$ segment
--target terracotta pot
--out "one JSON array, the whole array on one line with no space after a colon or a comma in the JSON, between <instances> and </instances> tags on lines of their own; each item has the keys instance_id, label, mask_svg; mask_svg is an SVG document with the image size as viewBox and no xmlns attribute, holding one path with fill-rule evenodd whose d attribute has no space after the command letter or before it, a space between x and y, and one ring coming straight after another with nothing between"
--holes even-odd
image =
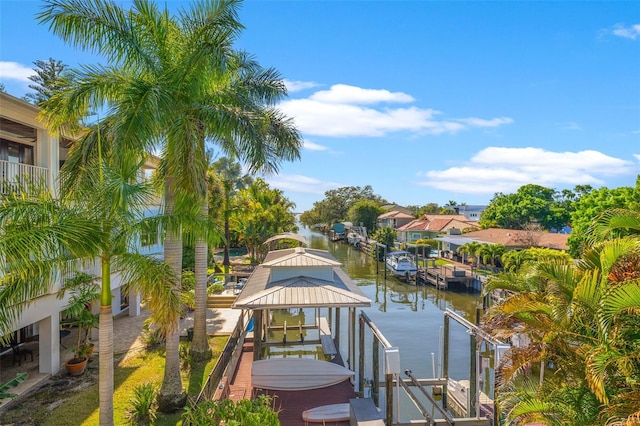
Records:
<instances>
[{"instance_id":1,"label":"terracotta pot","mask_svg":"<svg viewBox=\"0 0 640 426\"><path fill-rule=\"evenodd\" d=\"M83 374L84 371L88 362L88 357L81 358L73 358L65 362L65 366L70 375L77 376Z\"/></svg>"},{"instance_id":2,"label":"terracotta pot","mask_svg":"<svg viewBox=\"0 0 640 426\"><path fill-rule=\"evenodd\" d=\"M94 343L90 343L87 352L87 358L91 358L91 357L93 353L95 348L95 344Z\"/></svg>"}]
</instances>

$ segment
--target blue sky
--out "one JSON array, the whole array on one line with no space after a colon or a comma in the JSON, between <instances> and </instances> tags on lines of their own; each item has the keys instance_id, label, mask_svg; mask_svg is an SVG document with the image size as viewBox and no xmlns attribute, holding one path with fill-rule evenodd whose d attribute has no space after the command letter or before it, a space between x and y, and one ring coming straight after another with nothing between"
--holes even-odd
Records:
<instances>
[{"instance_id":1,"label":"blue sky","mask_svg":"<svg viewBox=\"0 0 640 426\"><path fill-rule=\"evenodd\" d=\"M487 1L248 1L243 4L239 17L246 28L237 46L252 53L264 67L276 67L287 82L290 96L279 107L294 119L305 141L300 162L283 163L279 175L265 177L272 186L282 189L302 212L323 198L324 191L344 186L372 186L375 193L401 205L445 204L450 200L468 204L487 204L496 192L511 193L529 182L560 190L588 184L597 187L633 186L640 171L640 2L636 1ZM33 19L40 2L0 0L0 79L8 93L21 98L27 91L34 60L52 57L70 66L97 62L101 59L66 46ZM172 11L189 2L164 1Z\"/></svg>"}]
</instances>

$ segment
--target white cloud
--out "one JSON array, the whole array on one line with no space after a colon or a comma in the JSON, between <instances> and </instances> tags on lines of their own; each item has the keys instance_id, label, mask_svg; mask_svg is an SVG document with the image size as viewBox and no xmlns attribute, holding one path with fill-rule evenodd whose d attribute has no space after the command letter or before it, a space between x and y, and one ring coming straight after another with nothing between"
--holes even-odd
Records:
<instances>
[{"instance_id":1,"label":"white cloud","mask_svg":"<svg viewBox=\"0 0 640 426\"><path fill-rule=\"evenodd\" d=\"M479 118L472 117L470 118L459 119L458 121L473 127L497 127L504 124L509 124L513 123L513 119L506 117L499 117L488 120Z\"/></svg>"},{"instance_id":2,"label":"white cloud","mask_svg":"<svg viewBox=\"0 0 640 426\"><path fill-rule=\"evenodd\" d=\"M551 188L589 184L594 185L604 185L603 177L629 174L633 173L633 164L629 161L609 156L597 151L589 150L574 152L553 152L538 148L517 148L489 147L480 151L464 165L443 170L434 170L418 174L425 179L416 184L461 194L493 194L497 192L512 193L523 185L533 183ZM640 156L634 155L639 161Z\"/></svg>"},{"instance_id":3,"label":"white cloud","mask_svg":"<svg viewBox=\"0 0 640 426\"><path fill-rule=\"evenodd\" d=\"M368 89L342 84L335 84L328 90L318 91L309 98L315 101L326 103L347 104L357 105L368 104L375 104L383 102L400 103L406 103L415 101L413 97L402 92L392 92L382 89Z\"/></svg>"},{"instance_id":4,"label":"white cloud","mask_svg":"<svg viewBox=\"0 0 640 426\"><path fill-rule=\"evenodd\" d=\"M338 188L345 185L339 183L323 181L302 175L284 175L280 175L268 177L264 179L272 186L283 191L287 191L306 194L323 195L328 190Z\"/></svg>"},{"instance_id":5,"label":"white cloud","mask_svg":"<svg viewBox=\"0 0 640 426\"><path fill-rule=\"evenodd\" d=\"M289 93L298 92L307 89L322 86L318 83L312 82L294 81L283 79L284 83Z\"/></svg>"},{"instance_id":6,"label":"white cloud","mask_svg":"<svg viewBox=\"0 0 640 426\"><path fill-rule=\"evenodd\" d=\"M318 144L312 142L306 139L304 141L304 147L302 148L315 151L323 151L328 150L328 147Z\"/></svg>"},{"instance_id":7,"label":"white cloud","mask_svg":"<svg viewBox=\"0 0 640 426\"><path fill-rule=\"evenodd\" d=\"M639 163L640 161L640 154L633 154L633 156Z\"/></svg>"},{"instance_id":8,"label":"white cloud","mask_svg":"<svg viewBox=\"0 0 640 426\"><path fill-rule=\"evenodd\" d=\"M613 29L612 33L617 36L634 40L640 37L640 24L636 24L628 27L626 27L622 24L616 24Z\"/></svg>"},{"instance_id":9,"label":"white cloud","mask_svg":"<svg viewBox=\"0 0 640 426\"><path fill-rule=\"evenodd\" d=\"M574 130L578 131L583 129L582 128L578 123L571 121L567 122L559 123L557 124L561 129L566 130Z\"/></svg>"},{"instance_id":10,"label":"white cloud","mask_svg":"<svg viewBox=\"0 0 640 426\"><path fill-rule=\"evenodd\" d=\"M395 102L413 102L413 98L405 93L382 90L365 89L344 85L334 85L331 89L316 92L307 98L286 100L278 106L287 115L294 118L295 124L303 134L336 137L382 137L394 132L407 132L437 135L446 133L451 134L470 128L497 127L514 122L511 118L501 117L486 119L473 117L446 120L439 118L442 114L434 109L411 106L397 108L376 106L375 104Z\"/></svg>"},{"instance_id":11,"label":"white cloud","mask_svg":"<svg viewBox=\"0 0 640 426\"><path fill-rule=\"evenodd\" d=\"M4 79L21 81L22 82L29 82L28 77L35 74L34 70L32 68L28 68L18 63L14 62L0 61L0 78Z\"/></svg>"}]
</instances>

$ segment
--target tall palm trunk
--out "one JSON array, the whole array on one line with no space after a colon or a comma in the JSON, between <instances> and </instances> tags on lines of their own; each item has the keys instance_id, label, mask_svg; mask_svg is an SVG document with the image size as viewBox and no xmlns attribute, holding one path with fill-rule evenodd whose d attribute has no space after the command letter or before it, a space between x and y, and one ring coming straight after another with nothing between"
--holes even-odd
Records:
<instances>
[{"instance_id":1,"label":"tall palm trunk","mask_svg":"<svg viewBox=\"0 0 640 426\"><path fill-rule=\"evenodd\" d=\"M229 282L230 264L229 248L230 242L230 228L229 224L230 212L230 186L227 181L225 184L224 217L224 236L225 240L224 247L224 252L223 265L225 276L225 283Z\"/></svg>"},{"instance_id":2,"label":"tall palm trunk","mask_svg":"<svg viewBox=\"0 0 640 426\"><path fill-rule=\"evenodd\" d=\"M109 257L103 257L101 261L102 283L102 288L101 303L99 315L99 406L99 421L101 426L111 426L114 424L113 411L114 375L113 356L113 324L110 279L111 274L110 261Z\"/></svg>"},{"instance_id":3,"label":"tall palm trunk","mask_svg":"<svg viewBox=\"0 0 640 426\"><path fill-rule=\"evenodd\" d=\"M159 411L167 413L174 412L184 407L187 401L187 395L183 390L180 372L179 343L179 317L177 316L172 320L172 324L166 332L166 356L164 378L157 399ZM164 260L172 269L177 278L175 286L180 287L181 283L182 253L181 229L167 229L164 247ZM168 215L174 214L175 194L173 190L173 178L167 177L165 188L166 211Z\"/></svg>"},{"instance_id":4,"label":"tall palm trunk","mask_svg":"<svg viewBox=\"0 0 640 426\"><path fill-rule=\"evenodd\" d=\"M208 245L205 232L205 236L199 236L195 246L195 301L194 324L194 332L190 352L193 359L199 361L211 359L212 353L209 345L206 325L207 303L207 263ZM208 202L205 191L205 196L201 198L201 216L206 219L208 216Z\"/></svg>"}]
</instances>

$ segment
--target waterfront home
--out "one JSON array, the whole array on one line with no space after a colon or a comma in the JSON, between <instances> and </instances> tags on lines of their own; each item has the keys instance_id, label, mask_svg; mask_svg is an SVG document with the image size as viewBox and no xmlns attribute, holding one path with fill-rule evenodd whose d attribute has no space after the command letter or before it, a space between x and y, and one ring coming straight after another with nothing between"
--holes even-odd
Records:
<instances>
[{"instance_id":1,"label":"waterfront home","mask_svg":"<svg viewBox=\"0 0 640 426\"><path fill-rule=\"evenodd\" d=\"M397 235L397 240L400 242L413 243L420 239L431 239L443 234L452 229L465 230L474 230L478 229L477 223L464 220L464 216L458 215L423 215L420 219L416 219L396 229Z\"/></svg>"},{"instance_id":2,"label":"waterfront home","mask_svg":"<svg viewBox=\"0 0 640 426\"><path fill-rule=\"evenodd\" d=\"M569 234L554 233L538 231L519 230L495 228L489 228L465 233L461 235L448 235L434 238L441 243L440 249L451 258L460 246L474 241L483 244L501 244L505 246L506 250L519 250L532 247L546 248L565 251L569 249L567 242Z\"/></svg>"},{"instance_id":3,"label":"waterfront home","mask_svg":"<svg viewBox=\"0 0 640 426\"><path fill-rule=\"evenodd\" d=\"M48 132L39 117L40 108L6 93L0 93L0 171L2 178L0 182L0 192L5 194L22 185L43 182L54 195L58 195L57 182L60 168L67 158L69 147L74 143L71 139L55 136ZM61 313L67 305L68 297L58 298L58 292L62 284L62 277L58 277L50 286L49 291L32 300L23 310L18 320L11 328L12 338L18 345L23 346L28 342L30 351L35 352L34 361L30 358L20 360L22 364L34 362L38 363L37 373L47 376L58 372L61 366L61 337L67 333L61 327ZM129 315L140 315L140 295L123 291L118 275L114 274L111 280L113 300L113 316L128 310ZM140 243L141 253L163 255L158 231L144 235ZM147 172L157 167L157 161L149 159L140 174L141 179L149 176ZM100 261L82 271L95 276L101 276ZM154 205L150 205L145 213L151 216L158 213L160 199ZM13 348L1 348L2 356L10 356ZM99 307L99 303L92 303L92 310L97 314ZM0 370L0 383L4 383L11 378L4 377Z\"/></svg>"},{"instance_id":4,"label":"waterfront home","mask_svg":"<svg viewBox=\"0 0 640 426\"><path fill-rule=\"evenodd\" d=\"M393 229L396 229L414 220L415 218L413 215L401 212L402 211L393 210L378 216L377 221L377 227L382 228L389 227Z\"/></svg>"}]
</instances>

